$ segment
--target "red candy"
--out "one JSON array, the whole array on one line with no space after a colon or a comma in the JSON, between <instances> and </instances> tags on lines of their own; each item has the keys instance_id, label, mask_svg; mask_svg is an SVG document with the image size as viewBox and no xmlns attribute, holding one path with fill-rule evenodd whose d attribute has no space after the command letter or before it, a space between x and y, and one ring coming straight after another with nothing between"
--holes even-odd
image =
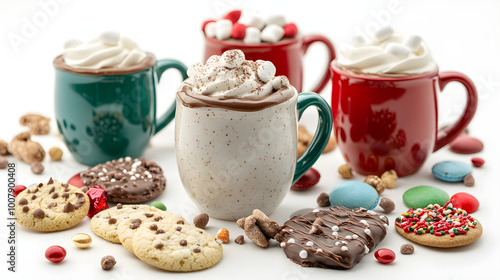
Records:
<instances>
[{"instance_id":1,"label":"red candy","mask_svg":"<svg viewBox=\"0 0 500 280\"><path fill-rule=\"evenodd\" d=\"M247 26L243 24L237 23L235 23L232 28L231 35L232 38L237 39L243 39L245 36Z\"/></svg>"},{"instance_id":2,"label":"red candy","mask_svg":"<svg viewBox=\"0 0 500 280\"><path fill-rule=\"evenodd\" d=\"M450 147L451 151L462 154L471 154L480 152L483 148L483 143L479 140L470 136L466 135L462 135L458 136L455 140L451 142Z\"/></svg>"},{"instance_id":3,"label":"red candy","mask_svg":"<svg viewBox=\"0 0 500 280\"><path fill-rule=\"evenodd\" d=\"M451 202L454 208L460 208L464 210L469 213L473 213L474 212L478 209L479 205L479 201L472 195L468 193L462 192L454 194L450 199L450 203Z\"/></svg>"},{"instance_id":4,"label":"red candy","mask_svg":"<svg viewBox=\"0 0 500 280\"><path fill-rule=\"evenodd\" d=\"M69 179L68 184L79 188L83 187L84 185L81 179L80 173L77 174L73 176L73 177Z\"/></svg>"},{"instance_id":5,"label":"red candy","mask_svg":"<svg viewBox=\"0 0 500 280\"><path fill-rule=\"evenodd\" d=\"M17 197L18 194L27 189L24 185L16 185L12 190L13 195Z\"/></svg>"},{"instance_id":6,"label":"red candy","mask_svg":"<svg viewBox=\"0 0 500 280\"><path fill-rule=\"evenodd\" d=\"M202 31L205 32L205 28L207 24L212 22L216 22L215 20L211 19L207 20L205 20L202 25Z\"/></svg>"},{"instance_id":7,"label":"red candy","mask_svg":"<svg viewBox=\"0 0 500 280\"><path fill-rule=\"evenodd\" d=\"M223 19L227 19L231 20L234 25L237 22L241 16L241 10L234 10L230 12L225 16L224 15Z\"/></svg>"},{"instance_id":8,"label":"red candy","mask_svg":"<svg viewBox=\"0 0 500 280\"><path fill-rule=\"evenodd\" d=\"M90 207L89 211L87 215L90 219L91 218L98 213L103 210L108 209L106 191L100 187L99 186L95 186L91 188L85 193L89 196L90 202Z\"/></svg>"},{"instance_id":9,"label":"red candy","mask_svg":"<svg viewBox=\"0 0 500 280\"><path fill-rule=\"evenodd\" d=\"M291 38L295 36L298 32L298 30L297 26L293 23L289 23L283 27L284 31L285 31L284 36L286 38Z\"/></svg>"},{"instance_id":10,"label":"red candy","mask_svg":"<svg viewBox=\"0 0 500 280\"><path fill-rule=\"evenodd\" d=\"M66 256L66 251L63 247L55 245L54 246L50 246L45 252L45 257L50 261L56 263L63 261Z\"/></svg>"},{"instance_id":11,"label":"red candy","mask_svg":"<svg viewBox=\"0 0 500 280\"><path fill-rule=\"evenodd\" d=\"M312 187L318 183L320 179L321 176L319 172L313 168L310 168L302 177L298 179L296 183L290 188L293 190L306 190Z\"/></svg>"},{"instance_id":12,"label":"red candy","mask_svg":"<svg viewBox=\"0 0 500 280\"><path fill-rule=\"evenodd\" d=\"M485 160L481 158L476 157L471 159L472 164L476 167L482 167L484 165L485 161Z\"/></svg>"},{"instance_id":13,"label":"red candy","mask_svg":"<svg viewBox=\"0 0 500 280\"><path fill-rule=\"evenodd\" d=\"M394 261L396 257L395 253L391 250L389 249L384 248L377 250L374 254L375 258L380 262L384 264L388 264L393 262Z\"/></svg>"}]
</instances>

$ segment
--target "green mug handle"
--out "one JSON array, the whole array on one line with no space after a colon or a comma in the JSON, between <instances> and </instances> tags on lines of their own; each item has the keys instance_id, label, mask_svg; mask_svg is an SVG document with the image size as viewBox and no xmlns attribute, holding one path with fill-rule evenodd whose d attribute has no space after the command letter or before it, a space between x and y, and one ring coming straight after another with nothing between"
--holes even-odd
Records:
<instances>
[{"instance_id":1,"label":"green mug handle","mask_svg":"<svg viewBox=\"0 0 500 280\"><path fill-rule=\"evenodd\" d=\"M317 107L318 111L318 125L313 139L308 147L301 157L297 160L293 183L294 183L308 170L309 170L321 155L329 140L332 128L332 113L329 105L321 96L316 93L305 92L299 94L297 103L298 119L300 119L303 113L308 107L313 106Z\"/></svg>"},{"instance_id":2,"label":"green mug handle","mask_svg":"<svg viewBox=\"0 0 500 280\"><path fill-rule=\"evenodd\" d=\"M156 62L155 69L158 81L159 81L163 73L167 70L171 68L177 69L181 73L183 80L188 79L187 71L187 67L179 61L171 59L163 59ZM164 114L157 119L154 134L155 134L162 130L168 124L174 119L175 116L176 102L174 98L174 102L168 109ZM155 99L155 108L156 106L156 97Z\"/></svg>"}]
</instances>

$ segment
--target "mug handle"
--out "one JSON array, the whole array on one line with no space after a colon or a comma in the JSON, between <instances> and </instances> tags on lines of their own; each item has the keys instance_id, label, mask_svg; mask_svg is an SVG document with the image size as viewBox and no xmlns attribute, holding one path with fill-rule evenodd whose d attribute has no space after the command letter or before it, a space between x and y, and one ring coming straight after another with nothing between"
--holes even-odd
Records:
<instances>
[{"instance_id":1,"label":"mug handle","mask_svg":"<svg viewBox=\"0 0 500 280\"><path fill-rule=\"evenodd\" d=\"M163 73L167 70L171 68L177 69L181 73L183 80L188 79L187 71L187 67L179 61L171 59L163 59L156 62L155 69L158 81L159 81ZM176 102L174 98L174 103L169 107L167 111L156 120L156 124L154 134L155 134L162 130L169 123L174 119L175 116ZM156 98L155 100L155 108L156 106Z\"/></svg>"},{"instance_id":2,"label":"mug handle","mask_svg":"<svg viewBox=\"0 0 500 280\"><path fill-rule=\"evenodd\" d=\"M312 92L320 93L324 88L330 79L331 75L329 68L330 63L336 58L334 46L326 37L319 35L305 35L302 39L302 53L305 54L311 45L316 42L320 42L325 44L327 48L328 52L328 63L326 64L326 68L324 72L323 76L315 88L313 88Z\"/></svg>"},{"instance_id":3,"label":"mug handle","mask_svg":"<svg viewBox=\"0 0 500 280\"><path fill-rule=\"evenodd\" d=\"M294 183L308 170L309 170L321 155L329 140L332 128L332 113L329 105L321 96L315 93L305 92L298 95L297 107L298 115L299 121L303 113L308 107L313 106L317 107L318 111L318 125L314 136L310 144L301 157L297 160L293 183Z\"/></svg>"},{"instance_id":4,"label":"mug handle","mask_svg":"<svg viewBox=\"0 0 500 280\"><path fill-rule=\"evenodd\" d=\"M477 93L476 89L472 81L465 75L461 73L451 71L447 72L442 72L438 74L438 84L441 92L449 82L458 82L464 85L467 92L467 102L465 110L459 120L452 126L443 129L438 132L433 152L435 152L443 147L453 140L465 129L472 119L476 111L477 107L478 100Z\"/></svg>"}]
</instances>

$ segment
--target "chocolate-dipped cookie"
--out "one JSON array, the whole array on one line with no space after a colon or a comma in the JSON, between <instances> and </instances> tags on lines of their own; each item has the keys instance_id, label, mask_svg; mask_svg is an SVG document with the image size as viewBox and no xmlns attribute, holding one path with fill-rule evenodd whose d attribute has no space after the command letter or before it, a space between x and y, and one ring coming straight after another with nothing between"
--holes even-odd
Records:
<instances>
[{"instance_id":1,"label":"chocolate-dipped cookie","mask_svg":"<svg viewBox=\"0 0 500 280\"><path fill-rule=\"evenodd\" d=\"M94 166L80 174L83 185L82 190L86 191L91 187L97 185L103 188L107 193L107 199L112 202L133 203L145 202L155 198L163 192L166 186L166 179L160 166L154 161L141 158L137 159L125 157Z\"/></svg>"},{"instance_id":2,"label":"chocolate-dipped cookie","mask_svg":"<svg viewBox=\"0 0 500 280\"><path fill-rule=\"evenodd\" d=\"M373 250L385 237L388 227L388 218L374 211L363 209L352 210L344 207L333 207L327 210L314 210L306 214L295 216L285 223L275 238L280 244L288 258L301 266L340 269L350 269L361 260L363 256Z\"/></svg>"}]
</instances>

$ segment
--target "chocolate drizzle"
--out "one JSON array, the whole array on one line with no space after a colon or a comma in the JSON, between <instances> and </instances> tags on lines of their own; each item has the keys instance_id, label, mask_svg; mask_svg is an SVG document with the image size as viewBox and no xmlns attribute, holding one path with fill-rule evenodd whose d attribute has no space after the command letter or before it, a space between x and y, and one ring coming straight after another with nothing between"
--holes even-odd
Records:
<instances>
[{"instance_id":1,"label":"chocolate drizzle","mask_svg":"<svg viewBox=\"0 0 500 280\"><path fill-rule=\"evenodd\" d=\"M192 86L184 82L181 87L177 92L177 96L184 106L191 108L208 107L227 109L237 111L259 111L276 105L284 102L290 99L296 94L294 89L291 87L286 87L274 92L271 94L261 98L231 98L223 96L210 96L193 93Z\"/></svg>"},{"instance_id":2,"label":"chocolate drizzle","mask_svg":"<svg viewBox=\"0 0 500 280\"><path fill-rule=\"evenodd\" d=\"M316 210L303 215L295 216L285 223L280 233L276 235L275 239L280 242L287 256L294 262L307 267L319 267L324 268L347 269L351 268L361 260L364 255L375 248L379 242L383 240L387 233L388 221L386 217L376 212L364 209L352 210L342 207L333 207L328 210Z\"/></svg>"}]
</instances>

